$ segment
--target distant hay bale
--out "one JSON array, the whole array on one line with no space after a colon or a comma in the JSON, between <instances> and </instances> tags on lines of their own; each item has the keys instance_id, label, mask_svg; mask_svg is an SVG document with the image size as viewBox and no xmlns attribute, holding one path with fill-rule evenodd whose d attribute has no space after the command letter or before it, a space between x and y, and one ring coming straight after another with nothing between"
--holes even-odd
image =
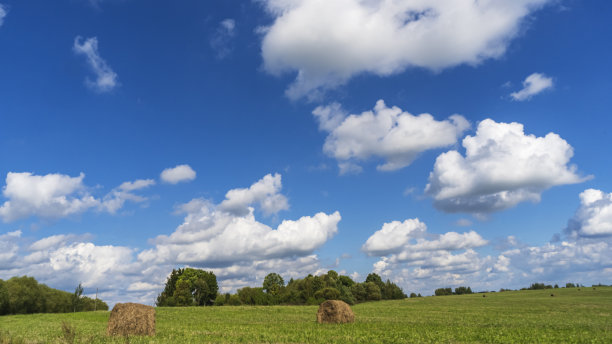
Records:
<instances>
[{"instance_id":1,"label":"distant hay bale","mask_svg":"<svg viewBox=\"0 0 612 344\"><path fill-rule=\"evenodd\" d=\"M486 294L483 294L483 298L486 297Z\"/></svg>"},{"instance_id":2,"label":"distant hay bale","mask_svg":"<svg viewBox=\"0 0 612 344\"><path fill-rule=\"evenodd\" d=\"M155 308L141 304L131 303L118 303L113 308L109 318L107 330L107 335L112 336L144 335L149 336L155 335Z\"/></svg>"},{"instance_id":3,"label":"distant hay bale","mask_svg":"<svg viewBox=\"0 0 612 344\"><path fill-rule=\"evenodd\" d=\"M551 298L552 297L556 296L554 294L550 294Z\"/></svg>"},{"instance_id":4,"label":"distant hay bale","mask_svg":"<svg viewBox=\"0 0 612 344\"><path fill-rule=\"evenodd\" d=\"M354 314L352 310L348 304L343 301L337 300L328 300L320 304L317 314L317 323L350 323L354 322Z\"/></svg>"}]
</instances>

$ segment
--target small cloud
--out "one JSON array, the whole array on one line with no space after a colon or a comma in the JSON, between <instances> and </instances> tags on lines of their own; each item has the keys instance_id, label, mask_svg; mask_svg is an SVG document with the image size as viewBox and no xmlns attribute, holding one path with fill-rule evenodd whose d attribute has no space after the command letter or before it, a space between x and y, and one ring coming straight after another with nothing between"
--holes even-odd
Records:
<instances>
[{"instance_id":1,"label":"small cloud","mask_svg":"<svg viewBox=\"0 0 612 344\"><path fill-rule=\"evenodd\" d=\"M229 19L229 18L220 22L214 34L210 38L209 43L211 47L216 53L216 57L219 59L223 59L230 55L233 50L232 40L236 33L236 23L234 19Z\"/></svg>"},{"instance_id":2,"label":"small cloud","mask_svg":"<svg viewBox=\"0 0 612 344\"><path fill-rule=\"evenodd\" d=\"M463 218L460 219L455 222L455 226L466 227L472 226L473 222L471 220Z\"/></svg>"},{"instance_id":3,"label":"small cloud","mask_svg":"<svg viewBox=\"0 0 612 344\"><path fill-rule=\"evenodd\" d=\"M96 75L96 79L94 82L88 78L86 80L86 84L95 91L101 93L109 92L119 85L118 80L118 76L100 55L98 49L98 42L97 37L89 38L82 42L83 38L81 36L77 36L74 41L73 50L77 55L84 55L91 69Z\"/></svg>"},{"instance_id":4,"label":"small cloud","mask_svg":"<svg viewBox=\"0 0 612 344\"><path fill-rule=\"evenodd\" d=\"M179 165L173 168L168 168L163 170L160 176L161 180L164 182L172 184L176 184L180 182L185 182L194 180L196 177L196 173L188 164L182 164L184 165Z\"/></svg>"},{"instance_id":5,"label":"small cloud","mask_svg":"<svg viewBox=\"0 0 612 344\"><path fill-rule=\"evenodd\" d=\"M2 4L0 4L0 26L2 26L4 21L5 16L6 17L8 10L6 6Z\"/></svg>"},{"instance_id":6,"label":"small cloud","mask_svg":"<svg viewBox=\"0 0 612 344\"><path fill-rule=\"evenodd\" d=\"M523 87L520 91L511 93L510 95L514 100L518 101L522 101L529 100L533 96L553 87L553 79L542 74L538 73L533 73L526 78L523 82Z\"/></svg>"},{"instance_id":7,"label":"small cloud","mask_svg":"<svg viewBox=\"0 0 612 344\"><path fill-rule=\"evenodd\" d=\"M403 193L404 196L408 196L415 193L416 192L416 188L414 187L409 187L405 189Z\"/></svg>"}]
</instances>

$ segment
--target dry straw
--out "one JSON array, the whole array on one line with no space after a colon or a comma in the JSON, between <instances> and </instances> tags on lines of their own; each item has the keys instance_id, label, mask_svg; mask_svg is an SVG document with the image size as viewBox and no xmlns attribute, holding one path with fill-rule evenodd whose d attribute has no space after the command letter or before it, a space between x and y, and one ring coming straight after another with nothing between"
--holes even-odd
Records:
<instances>
[{"instance_id":1,"label":"dry straw","mask_svg":"<svg viewBox=\"0 0 612 344\"><path fill-rule=\"evenodd\" d=\"M107 334L111 336L145 335L150 336L155 335L155 308L141 304L131 303L118 303L112 309L108 323Z\"/></svg>"},{"instance_id":2,"label":"dry straw","mask_svg":"<svg viewBox=\"0 0 612 344\"><path fill-rule=\"evenodd\" d=\"M354 322L355 317L353 312L349 305L343 301L337 300L328 300L320 304L317 314L317 323L350 323Z\"/></svg>"}]
</instances>

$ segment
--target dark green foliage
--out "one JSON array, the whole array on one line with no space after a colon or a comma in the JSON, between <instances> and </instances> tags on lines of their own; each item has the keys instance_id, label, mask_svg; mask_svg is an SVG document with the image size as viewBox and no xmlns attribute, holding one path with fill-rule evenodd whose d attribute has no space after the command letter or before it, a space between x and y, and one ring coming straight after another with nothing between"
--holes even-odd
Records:
<instances>
[{"instance_id":1,"label":"dark green foliage","mask_svg":"<svg viewBox=\"0 0 612 344\"><path fill-rule=\"evenodd\" d=\"M0 315L13 314L52 313L61 313L77 311L93 311L95 303L93 299L82 296L83 291L79 284L74 294L67 292L51 288L43 284L39 284L33 277L21 276L23 277L13 277L6 281L0 280ZM108 310L108 305L102 301L98 299L97 310ZM78 307L75 308L75 295L79 295Z\"/></svg>"},{"instance_id":2,"label":"dark green foliage","mask_svg":"<svg viewBox=\"0 0 612 344\"><path fill-rule=\"evenodd\" d=\"M354 297L356 302L363 302L367 301L367 296L365 287L363 283L356 283L351 287L351 291Z\"/></svg>"},{"instance_id":3,"label":"dark green foliage","mask_svg":"<svg viewBox=\"0 0 612 344\"><path fill-rule=\"evenodd\" d=\"M550 289L554 288L551 286L553 285L546 285L543 283L532 283L529 288L524 288L522 289L533 290Z\"/></svg>"},{"instance_id":4,"label":"dark green foliage","mask_svg":"<svg viewBox=\"0 0 612 344\"><path fill-rule=\"evenodd\" d=\"M454 294L456 295L469 294L473 294L473 293L470 287L465 287L461 286L463 287L456 287L455 290Z\"/></svg>"},{"instance_id":5,"label":"dark green foliage","mask_svg":"<svg viewBox=\"0 0 612 344\"><path fill-rule=\"evenodd\" d=\"M336 271L330 270L325 274L318 276L309 275L302 279L290 279L285 287L282 277L275 273L268 274L264 280L262 288L256 288L246 287L238 290L236 294L231 296L236 301L230 302L230 295L225 298L217 297L214 303L216 305L237 305L241 304L248 305L275 305L279 304L302 305L317 305L326 300L341 300L351 305L356 303L386 299L402 299L407 297L397 285L389 281L385 283L377 274L370 274L367 281L363 283L356 283L349 276L339 275Z\"/></svg>"},{"instance_id":6,"label":"dark green foliage","mask_svg":"<svg viewBox=\"0 0 612 344\"><path fill-rule=\"evenodd\" d=\"M164 289L157 299L156 305L159 306L210 306L216 301L218 289L216 277L214 273L192 268L185 268L183 269L173 270L168 278Z\"/></svg>"},{"instance_id":7,"label":"dark green foliage","mask_svg":"<svg viewBox=\"0 0 612 344\"><path fill-rule=\"evenodd\" d=\"M566 283L566 288L574 288L577 286L573 283Z\"/></svg>"},{"instance_id":8,"label":"dark green foliage","mask_svg":"<svg viewBox=\"0 0 612 344\"><path fill-rule=\"evenodd\" d=\"M263 290L267 293L273 295L278 295L281 290L284 286L284 281L282 277L278 274L276 273L269 273L265 278L263 284Z\"/></svg>"},{"instance_id":9,"label":"dark green foliage","mask_svg":"<svg viewBox=\"0 0 612 344\"><path fill-rule=\"evenodd\" d=\"M276 299L271 294L264 293L263 288L257 288L245 287L238 290L237 294L241 303L247 305L271 305L276 304Z\"/></svg>"},{"instance_id":10,"label":"dark green foliage","mask_svg":"<svg viewBox=\"0 0 612 344\"><path fill-rule=\"evenodd\" d=\"M373 282L365 282L364 285L366 292L366 300L371 301L376 301L381 299L382 297L381 291L378 285Z\"/></svg>"},{"instance_id":11,"label":"dark green foliage","mask_svg":"<svg viewBox=\"0 0 612 344\"><path fill-rule=\"evenodd\" d=\"M335 300L339 299L340 295L340 291L337 289L333 287L326 287L322 289L321 289L316 292L314 296L318 299L331 300Z\"/></svg>"},{"instance_id":12,"label":"dark green foliage","mask_svg":"<svg viewBox=\"0 0 612 344\"><path fill-rule=\"evenodd\" d=\"M410 294L410 298L416 298L417 296L417 294L413 292Z\"/></svg>"},{"instance_id":13,"label":"dark green foliage","mask_svg":"<svg viewBox=\"0 0 612 344\"><path fill-rule=\"evenodd\" d=\"M72 296L72 300L73 312L75 312L80 309L83 290L81 283L79 283L79 285L75 288L75 292Z\"/></svg>"},{"instance_id":14,"label":"dark green foliage","mask_svg":"<svg viewBox=\"0 0 612 344\"><path fill-rule=\"evenodd\" d=\"M441 296L452 295L452 288L439 288L435 290L435 296Z\"/></svg>"}]
</instances>

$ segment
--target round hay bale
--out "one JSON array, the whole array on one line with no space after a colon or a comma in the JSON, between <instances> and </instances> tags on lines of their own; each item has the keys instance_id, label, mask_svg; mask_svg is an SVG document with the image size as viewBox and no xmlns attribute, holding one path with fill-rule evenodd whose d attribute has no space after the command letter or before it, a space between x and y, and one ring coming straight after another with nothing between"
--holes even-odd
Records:
<instances>
[{"instance_id":1,"label":"round hay bale","mask_svg":"<svg viewBox=\"0 0 612 344\"><path fill-rule=\"evenodd\" d=\"M107 330L107 335L112 336L144 335L149 336L155 335L155 309L154 307L133 303L118 303L113 308L109 318Z\"/></svg>"},{"instance_id":2,"label":"round hay bale","mask_svg":"<svg viewBox=\"0 0 612 344\"><path fill-rule=\"evenodd\" d=\"M320 304L317 314L317 323L350 323L354 322L354 314L352 310L348 304L343 301L337 300L328 300Z\"/></svg>"}]
</instances>

